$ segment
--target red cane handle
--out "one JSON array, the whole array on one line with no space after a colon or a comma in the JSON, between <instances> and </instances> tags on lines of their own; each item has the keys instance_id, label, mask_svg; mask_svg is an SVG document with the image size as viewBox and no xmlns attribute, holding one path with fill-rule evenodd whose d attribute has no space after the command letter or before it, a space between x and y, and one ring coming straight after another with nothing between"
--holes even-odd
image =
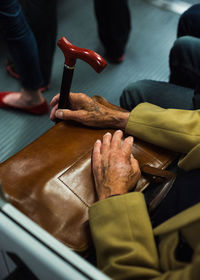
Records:
<instances>
[{"instance_id":1,"label":"red cane handle","mask_svg":"<svg viewBox=\"0 0 200 280\"><path fill-rule=\"evenodd\" d=\"M64 37L61 37L58 42L57 44L62 51L65 57L65 64L69 66L69 67L73 67L75 65L76 61L78 58L86 62L93 67L95 71L99 73L105 68L107 64L105 60L98 54L95 52L91 50L86 49L77 47L75 46L71 43Z\"/></svg>"}]
</instances>

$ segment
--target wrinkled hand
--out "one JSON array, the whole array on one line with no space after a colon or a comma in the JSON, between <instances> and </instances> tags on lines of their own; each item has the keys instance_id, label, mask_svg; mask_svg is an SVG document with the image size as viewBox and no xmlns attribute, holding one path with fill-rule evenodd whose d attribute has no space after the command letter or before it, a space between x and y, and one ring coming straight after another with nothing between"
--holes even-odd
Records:
<instances>
[{"instance_id":1,"label":"wrinkled hand","mask_svg":"<svg viewBox=\"0 0 200 280\"><path fill-rule=\"evenodd\" d=\"M52 100L50 104L53 107L49 118L53 121L57 118L64 120L73 120L81 123L85 125L90 126L109 128L121 128L121 129L125 128L127 121L128 121L129 113L125 112L121 112L113 109L108 108L101 104L93 100L85 94L81 93L70 93L69 99L70 103L71 109L58 109L59 94L56 95Z\"/></svg>"},{"instance_id":2,"label":"wrinkled hand","mask_svg":"<svg viewBox=\"0 0 200 280\"><path fill-rule=\"evenodd\" d=\"M133 138L131 136L126 138L122 144L122 138L123 134L121 130L117 130L112 137L111 133L106 133L103 138L103 141L97 140L94 146L92 158L92 165L95 182L96 189L99 200L101 200L115 194L123 194L127 193L130 189L134 188L141 175L140 169L137 160L132 156Z\"/></svg>"}]
</instances>

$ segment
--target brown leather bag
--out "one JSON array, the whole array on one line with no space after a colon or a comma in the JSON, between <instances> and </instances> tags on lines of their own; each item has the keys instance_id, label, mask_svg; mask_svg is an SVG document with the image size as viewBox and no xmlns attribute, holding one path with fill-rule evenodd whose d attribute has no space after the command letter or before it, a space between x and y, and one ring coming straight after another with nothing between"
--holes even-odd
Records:
<instances>
[{"instance_id":1,"label":"brown leather bag","mask_svg":"<svg viewBox=\"0 0 200 280\"><path fill-rule=\"evenodd\" d=\"M0 164L0 178L4 192L8 194L10 202L17 208L56 238L72 249L82 254L89 248L91 239L89 231L88 218L88 207L96 200L96 196L91 168L91 154L93 146L96 140L101 138L107 131L114 132L114 130L108 130L88 128L73 122L60 122L49 130L35 141L13 156L4 162ZM168 182L173 181L174 176L171 172L163 171L175 158L177 154L144 142L136 138L133 153L138 160L143 172L136 189L142 191L147 187L150 181L161 178ZM167 193L169 186L165 185L166 189L162 197ZM154 205L158 204L161 200L156 200Z\"/></svg>"}]
</instances>

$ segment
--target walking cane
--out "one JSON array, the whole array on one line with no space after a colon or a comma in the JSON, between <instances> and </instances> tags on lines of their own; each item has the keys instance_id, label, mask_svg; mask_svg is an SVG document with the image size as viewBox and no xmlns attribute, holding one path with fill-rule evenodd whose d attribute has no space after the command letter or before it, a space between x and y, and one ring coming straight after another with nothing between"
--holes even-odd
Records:
<instances>
[{"instance_id":1,"label":"walking cane","mask_svg":"<svg viewBox=\"0 0 200 280\"><path fill-rule=\"evenodd\" d=\"M95 52L91 50L86 49L77 47L70 43L65 37L61 37L58 42L57 44L62 51L65 57L65 60L63 73L61 87L60 92L60 96L59 100L58 109L70 108L69 97L70 90L73 76L73 74L77 58L78 59L80 59L84 61L93 67L96 72L99 73L105 68L107 64L105 60L98 54Z\"/></svg>"}]
</instances>

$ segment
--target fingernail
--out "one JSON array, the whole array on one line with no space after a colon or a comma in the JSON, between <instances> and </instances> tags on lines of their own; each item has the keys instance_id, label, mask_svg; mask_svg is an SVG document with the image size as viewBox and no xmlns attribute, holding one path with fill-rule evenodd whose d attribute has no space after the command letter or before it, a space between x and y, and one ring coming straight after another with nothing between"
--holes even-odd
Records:
<instances>
[{"instance_id":1,"label":"fingernail","mask_svg":"<svg viewBox=\"0 0 200 280\"><path fill-rule=\"evenodd\" d=\"M97 143L101 143L101 140L97 139L96 142Z\"/></svg>"},{"instance_id":2,"label":"fingernail","mask_svg":"<svg viewBox=\"0 0 200 280\"><path fill-rule=\"evenodd\" d=\"M55 114L57 118L58 118L62 119L63 117L63 112L59 110L57 110Z\"/></svg>"},{"instance_id":3,"label":"fingernail","mask_svg":"<svg viewBox=\"0 0 200 280\"><path fill-rule=\"evenodd\" d=\"M133 141L133 137L131 136L128 137L129 141L133 142L131 141Z\"/></svg>"}]
</instances>

